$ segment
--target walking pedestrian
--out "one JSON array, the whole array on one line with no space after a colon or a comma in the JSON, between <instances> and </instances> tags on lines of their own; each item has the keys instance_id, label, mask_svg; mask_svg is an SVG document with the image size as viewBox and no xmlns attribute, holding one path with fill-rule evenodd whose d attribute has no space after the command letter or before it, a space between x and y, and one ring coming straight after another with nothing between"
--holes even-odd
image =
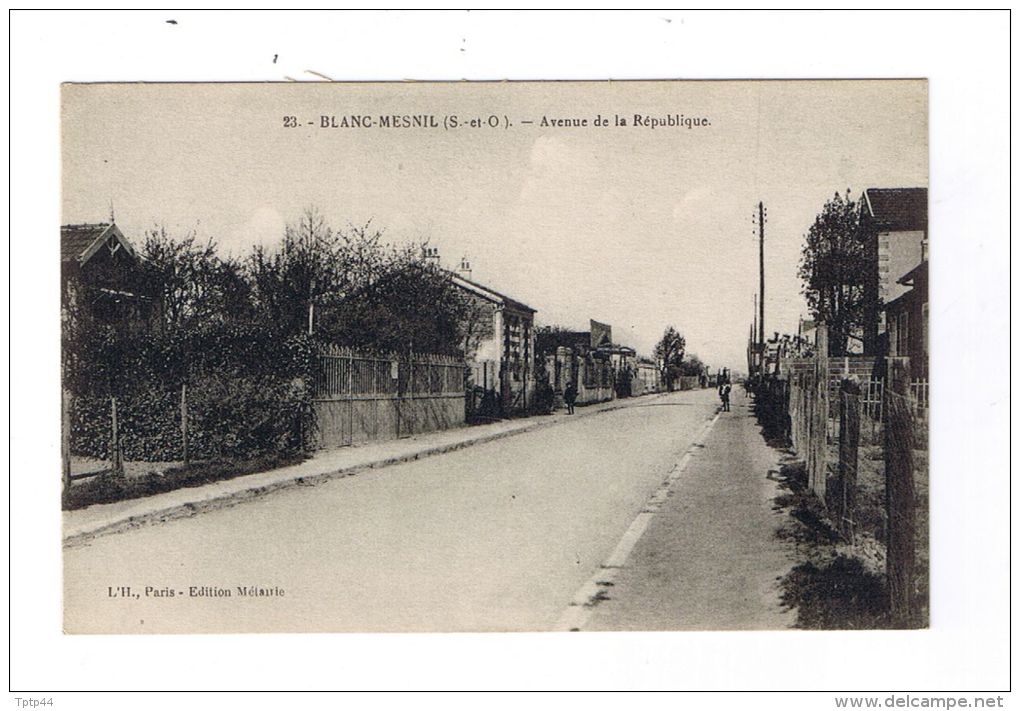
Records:
<instances>
[{"instance_id":1,"label":"walking pedestrian","mask_svg":"<svg viewBox=\"0 0 1020 711\"><path fill-rule=\"evenodd\" d=\"M722 411L726 412L730 412L730 398L731 386L728 381L725 381L720 385L719 392L722 403Z\"/></svg>"},{"instance_id":2,"label":"walking pedestrian","mask_svg":"<svg viewBox=\"0 0 1020 711\"><path fill-rule=\"evenodd\" d=\"M567 408L567 414L574 414L574 407L577 395L577 389L574 383L572 382L567 385L564 391L563 397Z\"/></svg>"}]
</instances>

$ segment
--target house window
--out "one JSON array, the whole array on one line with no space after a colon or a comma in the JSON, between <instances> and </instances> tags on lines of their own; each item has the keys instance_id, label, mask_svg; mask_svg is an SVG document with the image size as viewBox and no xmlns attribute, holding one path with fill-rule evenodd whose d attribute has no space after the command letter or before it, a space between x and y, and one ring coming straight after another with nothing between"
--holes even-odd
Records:
<instances>
[{"instance_id":1,"label":"house window","mask_svg":"<svg viewBox=\"0 0 1020 711\"><path fill-rule=\"evenodd\" d=\"M922 330L922 347L924 356L927 357L929 353L928 337L929 339L928 330L928 303L923 303L921 308L922 318L922 322L921 326Z\"/></svg>"},{"instance_id":2,"label":"house window","mask_svg":"<svg viewBox=\"0 0 1020 711\"><path fill-rule=\"evenodd\" d=\"M908 355L909 351L909 314L906 310L897 315L896 330L896 355Z\"/></svg>"}]
</instances>

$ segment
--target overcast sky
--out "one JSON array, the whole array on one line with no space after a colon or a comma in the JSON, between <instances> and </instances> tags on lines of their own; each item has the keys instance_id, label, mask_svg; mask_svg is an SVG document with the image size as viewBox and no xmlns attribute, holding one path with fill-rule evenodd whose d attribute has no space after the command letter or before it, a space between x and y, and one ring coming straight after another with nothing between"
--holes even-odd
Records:
<instances>
[{"instance_id":1,"label":"overcast sky","mask_svg":"<svg viewBox=\"0 0 1020 711\"><path fill-rule=\"evenodd\" d=\"M927 187L927 88L923 81L833 82L648 82L509 84L424 84L68 85L63 90L63 222L106 221L112 202L118 225L138 245L145 230L159 223L181 236L190 230L216 239L224 253L243 254L254 244L273 245L305 206L316 205L335 226L372 221L395 243L427 236L450 268L468 256L476 279L538 309L538 322L585 329L590 318L612 324L614 339L648 354L668 324L685 334L689 349L712 366L746 370L745 347L758 285L758 245L752 217L760 199L766 203L766 330L796 331L798 316L807 314L796 272L803 235L828 197L849 187L855 198L867 187ZM442 129L321 129L320 116L419 114L509 120L511 127ZM710 120L705 128L594 127L591 121L599 114L606 118L677 114ZM541 127L542 117L588 119L588 127ZM296 116L299 128L284 128L284 116Z\"/></svg>"}]
</instances>

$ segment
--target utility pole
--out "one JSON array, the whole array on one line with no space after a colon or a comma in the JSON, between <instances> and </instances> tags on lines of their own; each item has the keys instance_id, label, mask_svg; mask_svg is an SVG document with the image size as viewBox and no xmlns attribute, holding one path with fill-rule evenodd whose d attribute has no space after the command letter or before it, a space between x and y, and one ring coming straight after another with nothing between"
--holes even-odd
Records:
<instances>
[{"instance_id":1,"label":"utility pole","mask_svg":"<svg viewBox=\"0 0 1020 711\"><path fill-rule=\"evenodd\" d=\"M765 330L764 311L765 278L764 275L764 238L765 210L762 202L760 200L758 208L759 242L759 265L760 269L759 292L758 309L759 307L759 348L763 359L764 355Z\"/></svg>"},{"instance_id":2,"label":"utility pole","mask_svg":"<svg viewBox=\"0 0 1020 711\"><path fill-rule=\"evenodd\" d=\"M761 352L758 346L758 311L757 294L754 295L753 322L750 343L750 347L753 354L754 374L758 373L760 362Z\"/></svg>"},{"instance_id":3,"label":"utility pole","mask_svg":"<svg viewBox=\"0 0 1020 711\"><path fill-rule=\"evenodd\" d=\"M753 325L749 325L749 335L746 348L747 364L747 372L749 377L753 377L755 373L754 358L754 347L756 334L755 333Z\"/></svg>"},{"instance_id":4,"label":"utility pole","mask_svg":"<svg viewBox=\"0 0 1020 711\"><path fill-rule=\"evenodd\" d=\"M308 314L308 334L311 338L313 334L314 322L314 300L315 280L313 277L310 282L309 289Z\"/></svg>"}]
</instances>

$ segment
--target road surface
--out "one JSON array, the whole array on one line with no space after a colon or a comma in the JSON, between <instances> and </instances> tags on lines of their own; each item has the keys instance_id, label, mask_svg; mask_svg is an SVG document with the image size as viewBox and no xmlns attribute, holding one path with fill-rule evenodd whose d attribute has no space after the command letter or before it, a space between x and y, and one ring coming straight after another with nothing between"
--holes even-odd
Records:
<instances>
[{"instance_id":1,"label":"road surface","mask_svg":"<svg viewBox=\"0 0 1020 711\"><path fill-rule=\"evenodd\" d=\"M70 632L413 631L523 631L553 629L575 595L608 558L642 508L716 413L718 401L712 389L621 401L622 408L418 461L382 468L312 486L290 488L233 507L105 537L65 551L65 628Z\"/></svg>"},{"instance_id":2,"label":"road surface","mask_svg":"<svg viewBox=\"0 0 1020 711\"><path fill-rule=\"evenodd\" d=\"M612 586L606 589L608 597L592 608L582 630L752 630L789 628L796 622L796 614L781 605L778 582L798 560L796 548L789 538L776 535L787 521L787 513L775 508L774 497L781 492L778 479L780 454L766 445L750 406L752 400L734 391L731 412L722 414L704 439L698 453L671 486L667 497L630 553L626 565L614 573Z\"/></svg>"}]
</instances>

